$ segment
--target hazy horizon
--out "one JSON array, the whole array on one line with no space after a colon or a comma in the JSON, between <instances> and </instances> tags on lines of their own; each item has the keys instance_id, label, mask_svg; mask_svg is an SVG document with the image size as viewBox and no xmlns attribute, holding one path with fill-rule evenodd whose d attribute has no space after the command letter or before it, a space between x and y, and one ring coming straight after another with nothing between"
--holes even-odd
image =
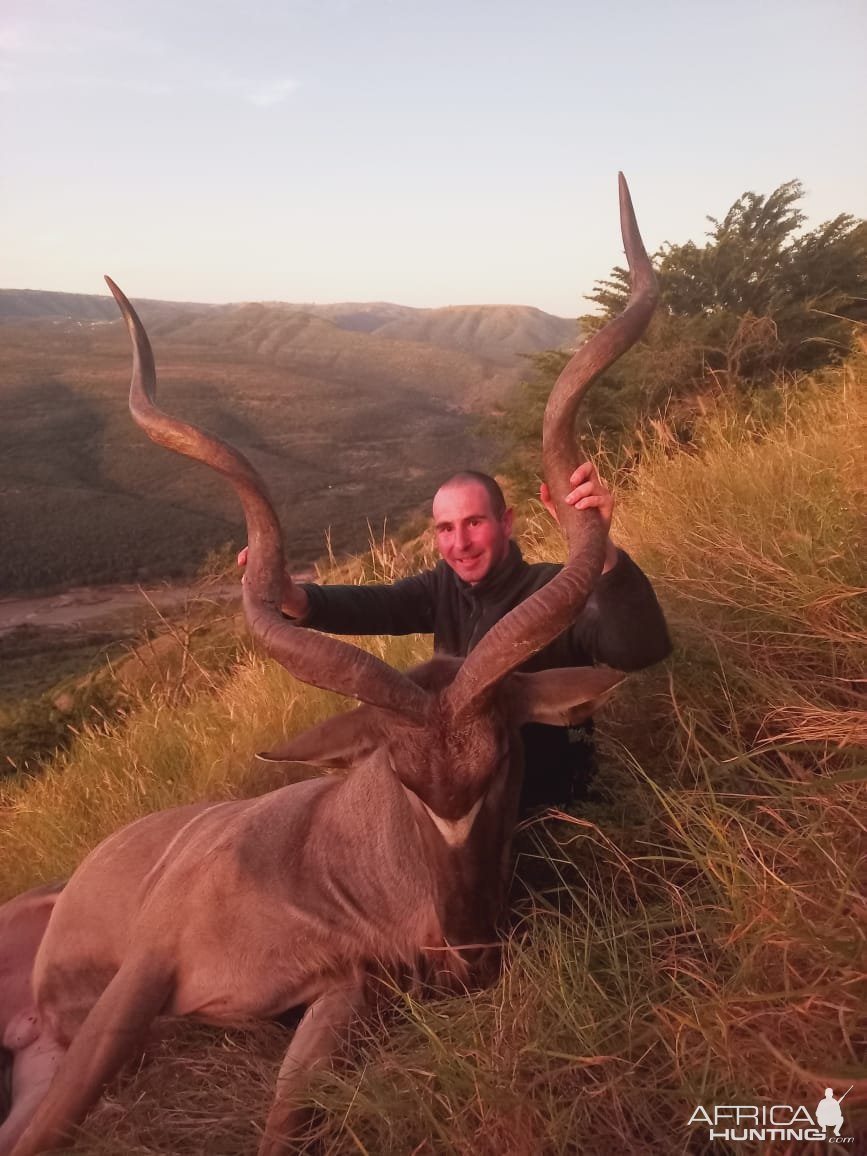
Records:
<instances>
[{"instance_id":1,"label":"hazy horizon","mask_svg":"<svg viewBox=\"0 0 867 1156\"><path fill-rule=\"evenodd\" d=\"M134 297L208 303L266 301L306 304L388 302L419 308L465 305L530 305L564 318L590 311L584 295L621 260L615 173L626 172L647 246L703 239L707 215L719 216L746 190L767 194L790 178L804 181L809 227L845 212L867 216L867 158L851 137L867 106L864 56L867 8L860 0L796 0L758 5L741 0L662 0L652 7L633 2L607 9L555 0L445 0L437 5L387 0L263 0L259 5L152 2L146 6L120 6L104 0L7 0L0 26L0 110L6 177L0 195L4 287L102 295L107 271Z\"/></svg>"},{"instance_id":2,"label":"hazy horizon","mask_svg":"<svg viewBox=\"0 0 867 1156\"><path fill-rule=\"evenodd\" d=\"M301 310L306 306L318 308L329 306L378 306L403 308L422 311L427 310L468 309L476 308L495 309L537 309L541 312L560 317L564 320L572 320L568 316L553 314L549 311L525 302L457 302L436 306L408 305L404 302L379 300L351 300L291 301L283 299L215 299L211 300L151 297L140 294L131 294L135 300L175 304L228 305L242 305L249 304L298 306ZM113 299L107 288L102 294L96 291L82 293L76 290L68 290L51 287L16 286L0 285L0 292L19 292L54 293L66 295L105 297L107 301Z\"/></svg>"}]
</instances>

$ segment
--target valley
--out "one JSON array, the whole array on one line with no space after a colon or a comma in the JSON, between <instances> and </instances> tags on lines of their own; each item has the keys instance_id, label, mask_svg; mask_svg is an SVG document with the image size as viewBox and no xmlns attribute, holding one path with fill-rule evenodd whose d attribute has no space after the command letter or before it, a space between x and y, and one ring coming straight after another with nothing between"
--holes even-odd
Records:
<instances>
[{"instance_id":1,"label":"valley","mask_svg":"<svg viewBox=\"0 0 867 1156\"><path fill-rule=\"evenodd\" d=\"M140 310L154 344L162 400L178 415L209 428L241 448L264 477L281 516L292 566L305 566L324 554L327 542L338 552L363 548L369 532L424 514L434 488L452 471L470 466L493 468L497 452L484 423L514 388L528 362L515 349L529 354L576 335L576 324L524 307L489 306L426 310L379 304L298 307L284 304L198 305L194 303L140 302ZM126 394L130 370L129 341L110 298L0 290L0 461L0 595L54 593L78 586L188 579L217 551L230 552L244 541L240 510L218 478L149 444L128 416Z\"/></svg>"}]
</instances>

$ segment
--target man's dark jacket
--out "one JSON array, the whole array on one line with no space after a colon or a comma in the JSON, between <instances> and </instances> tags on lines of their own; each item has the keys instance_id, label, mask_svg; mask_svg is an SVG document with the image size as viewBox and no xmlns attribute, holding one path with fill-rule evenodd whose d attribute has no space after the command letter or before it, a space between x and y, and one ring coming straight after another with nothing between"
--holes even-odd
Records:
<instances>
[{"instance_id":1,"label":"man's dark jacket","mask_svg":"<svg viewBox=\"0 0 867 1156\"><path fill-rule=\"evenodd\" d=\"M525 562L517 545L511 541L506 559L475 586L464 582L443 560L430 570L387 585L345 586L304 585L310 604L303 625L340 635L433 633L435 651L464 658L495 623L551 579L562 567L558 564ZM528 671L602 663L623 671L637 670L667 657L671 647L664 616L647 577L622 549L615 565L602 575L574 624L519 669ZM523 728L526 763L523 809L537 804L562 805L583 794L593 769L590 727L570 728L530 724Z\"/></svg>"}]
</instances>

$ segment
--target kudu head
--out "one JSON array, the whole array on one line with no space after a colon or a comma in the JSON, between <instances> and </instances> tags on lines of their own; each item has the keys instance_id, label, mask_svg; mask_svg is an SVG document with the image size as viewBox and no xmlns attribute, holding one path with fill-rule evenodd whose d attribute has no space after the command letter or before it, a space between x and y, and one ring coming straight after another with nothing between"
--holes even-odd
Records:
<instances>
[{"instance_id":1,"label":"kudu head","mask_svg":"<svg viewBox=\"0 0 867 1156\"><path fill-rule=\"evenodd\" d=\"M289 744L281 756L338 762L366 748L384 758L404 788L422 807L445 846L455 849L464 844L494 779L503 772L518 725L525 721L571 721L588 712L623 676L601 668L518 674L513 672L575 621L602 568L605 548L604 530L596 510L579 511L566 504L570 475L583 459L574 434L578 404L589 385L642 335L656 304L655 278L639 234L626 183L620 175L621 228L632 280L632 292L626 310L593 336L576 352L558 379L545 411L543 438L543 468L567 543L567 562L557 576L498 623L463 662L437 660L410 674L400 673L372 655L344 641L292 624L279 611L284 591L284 558L279 523L260 476L243 456L224 442L162 412L155 404L156 379L152 351L144 329L130 303L110 279L106 279L123 313L135 348L130 407L134 418L154 442L200 461L224 475L236 490L245 511L249 548L242 600L250 630L264 650L300 680L354 698L364 705L361 710L335 720Z\"/></svg>"}]
</instances>

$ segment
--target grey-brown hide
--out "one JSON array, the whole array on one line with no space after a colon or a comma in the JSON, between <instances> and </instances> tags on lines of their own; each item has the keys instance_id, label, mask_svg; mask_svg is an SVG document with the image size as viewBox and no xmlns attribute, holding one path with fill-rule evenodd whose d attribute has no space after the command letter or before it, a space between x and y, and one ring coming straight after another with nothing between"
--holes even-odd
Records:
<instances>
[{"instance_id":1,"label":"grey-brown hide","mask_svg":"<svg viewBox=\"0 0 867 1156\"><path fill-rule=\"evenodd\" d=\"M8 1147L19 1137L51 1080L64 1049L54 1046L43 1031L31 984L33 963L63 884L52 884L34 888L0 907L0 1118Z\"/></svg>"},{"instance_id":2,"label":"grey-brown hide","mask_svg":"<svg viewBox=\"0 0 867 1156\"><path fill-rule=\"evenodd\" d=\"M604 667L507 675L491 694L486 710L461 729L451 728L440 715L431 728L402 727L376 708L362 706L322 723L262 757L270 761L311 762L321 766L357 767L371 757L381 761L396 783L402 784L414 813L423 853L432 868L431 877L436 914L446 943L486 945L487 951L472 954L475 966L484 957L485 980L497 958L493 940L505 893L511 832L515 822L523 769L520 727L527 722L567 723L585 718L608 698L623 676ZM438 656L409 672L408 677L431 692L441 692L453 681L462 660ZM462 967L459 979L468 981L469 975Z\"/></svg>"},{"instance_id":3,"label":"grey-brown hide","mask_svg":"<svg viewBox=\"0 0 867 1156\"><path fill-rule=\"evenodd\" d=\"M35 957L59 894L63 887L62 883L35 887L0 907L0 1049L15 1051L20 1047L21 1039L29 1035L35 1020L35 1004L31 990L31 974Z\"/></svg>"},{"instance_id":4,"label":"grey-brown hide","mask_svg":"<svg viewBox=\"0 0 867 1156\"><path fill-rule=\"evenodd\" d=\"M516 676L513 672L575 620L602 566L605 537L596 511L577 511L563 504L569 475L582 458L574 440L574 416L582 393L643 331L655 306L654 278L638 232L625 183L621 181L621 223L634 288L627 310L579 349L557 382L545 421L543 461L567 542L566 565L552 581L498 623L461 665L434 665L409 678L348 643L292 625L281 616L285 568L279 524L260 477L233 447L158 410L153 356L145 331L125 296L109 281L133 339L132 415L152 440L209 465L230 480L244 508L249 547L243 606L251 632L265 651L303 681L353 697L364 705L375 739L347 777L327 776L281 788L257 799L179 809L146 817L108 839L87 857L56 902L33 968L33 991L45 1046L66 1053L46 1095L28 1090L21 1103L39 1102L20 1140L0 1126L0 1155L31 1156L62 1144L159 1015L192 1015L219 1022L271 1016L301 1002L309 1005L283 1061L259 1156L285 1154L301 1121L305 1075L333 1054L367 1001L372 970L402 971L434 958L440 973L465 978L494 933L520 778L516 734L520 721L572 717L576 704L594 705L622 676L595 669ZM351 761L348 723L334 724L342 757Z\"/></svg>"}]
</instances>

